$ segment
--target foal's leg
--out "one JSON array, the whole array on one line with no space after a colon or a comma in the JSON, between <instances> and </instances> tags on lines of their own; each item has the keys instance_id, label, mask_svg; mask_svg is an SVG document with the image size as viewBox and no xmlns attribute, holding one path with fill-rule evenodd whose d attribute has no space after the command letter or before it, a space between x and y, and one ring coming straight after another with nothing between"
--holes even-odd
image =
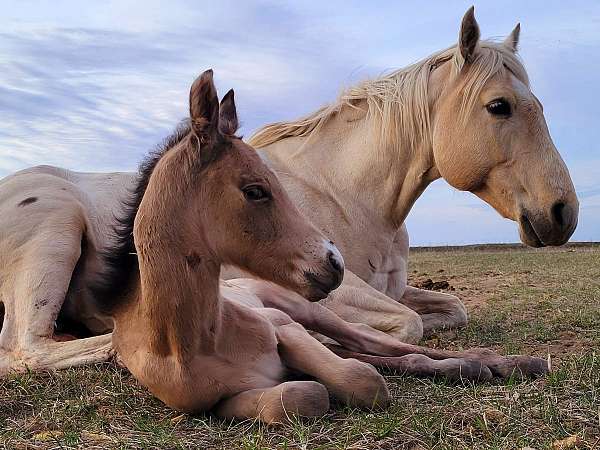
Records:
<instances>
[{"instance_id":1,"label":"foal's leg","mask_svg":"<svg viewBox=\"0 0 600 450\"><path fill-rule=\"evenodd\" d=\"M478 348L462 351L445 351L400 342L385 333L362 324L347 323L334 315L321 314L313 316L313 329L333 339L343 346L331 346L333 351L343 357L352 357L372 364L377 367L394 369L416 375L425 375L440 374L454 379L459 372L461 377L474 380L484 380L489 378L488 373L505 378L515 375L528 376L538 376L548 373L549 369L548 363L543 359L529 356L502 356L490 350ZM422 355L428 358L404 358L410 355ZM376 356L368 359L367 355Z\"/></svg>"},{"instance_id":2,"label":"foal's leg","mask_svg":"<svg viewBox=\"0 0 600 450\"><path fill-rule=\"evenodd\" d=\"M329 396L327 390L322 384L312 381L292 381L283 383L271 388L257 389L248 390L220 402L215 409L217 415L224 418L253 419L257 418L267 423L279 423L288 422L293 416L310 417L321 417L329 410Z\"/></svg>"},{"instance_id":3,"label":"foal's leg","mask_svg":"<svg viewBox=\"0 0 600 450\"><path fill-rule=\"evenodd\" d=\"M371 364L379 368L389 369L418 376L428 376L441 375L451 379L468 379L478 381L488 380L492 375L489 369L479 361L455 357L437 360L422 355L409 353L420 347L411 346L407 348L389 335L365 325L346 322L331 311L318 303L310 303L298 295L278 286L248 279L247 284L266 306L275 307L284 311L293 319L305 327L336 341L340 346L334 345L330 347L336 354L344 358L354 358ZM330 386L324 379L320 378L330 390ZM307 340L300 345L306 345ZM303 373L307 368L302 368Z\"/></svg>"},{"instance_id":4,"label":"foal's leg","mask_svg":"<svg viewBox=\"0 0 600 450\"><path fill-rule=\"evenodd\" d=\"M271 283L249 279L236 279L229 282L257 296L264 305L284 312L295 321L309 329L336 341L345 350L359 354L356 358L383 368L393 368L416 375L440 374L452 379L460 369L462 378L471 378L475 380L483 380L487 378L487 369L480 369L481 364L485 365L495 376L508 377L515 373L530 377L548 372L547 364L543 359L526 356L513 356L505 357L484 349L474 349L463 352L453 352L437 350L401 342L386 333L364 324L347 322L332 311L319 303L310 303L297 294ZM392 361L396 358L412 354L425 355L430 359L416 358L406 358L401 361ZM365 355L390 357L386 359L365 360ZM342 356L355 357L348 353L342 354L337 346L333 346L334 351ZM430 361L451 360L444 364ZM288 323L284 321L276 325Z\"/></svg>"},{"instance_id":5,"label":"foal's leg","mask_svg":"<svg viewBox=\"0 0 600 450\"><path fill-rule=\"evenodd\" d=\"M448 294L420 289L410 286L406 286L403 296L399 300L399 302L417 312L421 317L423 324L423 329L425 333L438 329L445 329L465 326L468 321L468 315L465 307L458 297Z\"/></svg>"},{"instance_id":6,"label":"foal's leg","mask_svg":"<svg viewBox=\"0 0 600 450\"><path fill-rule=\"evenodd\" d=\"M347 350L338 346L328 346L338 355L345 358L354 358L372 365L381 369L393 370L400 373L424 377L443 376L451 380L461 380L486 381L492 379L492 373L488 367L484 365L479 361L459 358L450 358L438 360L430 358L421 354L408 354L404 356L393 357L377 356L359 353Z\"/></svg>"},{"instance_id":7,"label":"foal's leg","mask_svg":"<svg viewBox=\"0 0 600 450\"><path fill-rule=\"evenodd\" d=\"M384 379L371 365L365 364L354 359L343 359L337 356L309 334L302 326L297 323L292 322L277 327L277 335L279 352L286 366L305 374L315 377L319 382L323 383L334 396L349 405L367 408L386 407L390 401L390 395Z\"/></svg>"}]
</instances>

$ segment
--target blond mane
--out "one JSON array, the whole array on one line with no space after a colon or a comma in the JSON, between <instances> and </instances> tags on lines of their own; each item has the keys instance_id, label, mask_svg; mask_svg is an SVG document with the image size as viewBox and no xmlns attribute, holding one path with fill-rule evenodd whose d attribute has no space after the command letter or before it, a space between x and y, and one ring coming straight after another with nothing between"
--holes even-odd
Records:
<instances>
[{"instance_id":1,"label":"blond mane","mask_svg":"<svg viewBox=\"0 0 600 450\"><path fill-rule=\"evenodd\" d=\"M431 71L441 64L449 61L452 65L450 78L454 79L460 72L465 63L457 45L438 52L414 64L376 79L366 81L344 90L334 103L324 106L313 113L295 121L274 123L259 129L249 140L249 144L257 148L261 148L289 137L310 137L344 107L356 108L356 104L361 101L367 101L367 120L373 120L377 126L381 142L393 143L405 138L413 144L424 139L429 141L431 134L430 112L428 102L428 81ZM465 80L464 91L459 120L463 120L474 105L481 90L489 79L504 70L508 70L524 83L529 84L526 71L519 57L510 49L501 43L486 40L479 42L479 49Z\"/></svg>"}]
</instances>

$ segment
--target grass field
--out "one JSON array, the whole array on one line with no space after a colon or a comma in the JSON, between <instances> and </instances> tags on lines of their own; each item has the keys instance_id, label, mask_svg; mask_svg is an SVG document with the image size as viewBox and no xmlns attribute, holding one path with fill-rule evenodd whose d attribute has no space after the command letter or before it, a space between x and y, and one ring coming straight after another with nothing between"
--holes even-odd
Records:
<instances>
[{"instance_id":1,"label":"grass field","mask_svg":"<svg viewBox=\"0 0 600 450\"><path fill-rule=\"evenodd\" d=\"M447 289L462 298L471 314L470 326L462 330L441 333L428 337L426 345L454 349L485 345L506 353L524 353L553 358L553 373L546 378L532 381L498 381L479 385L447 383L443 380L426 380L397 375L386 376L394 396L393 407L381 412L366 412L335 407L324 419L298 422L284 427L268 428L255 423L226 423L207 415L193 417L172 411L148 395L126 371L111 364L63 371L52 374L27 374L0 381L0 443L6 448L304 448L435 449L474 448L506 449L519 448L600 448L600 247L580 247L556 250L494 249L423 250L411 253L410 284L422 284L428 279L448 282Z\"/></svg>"}]
</instances>

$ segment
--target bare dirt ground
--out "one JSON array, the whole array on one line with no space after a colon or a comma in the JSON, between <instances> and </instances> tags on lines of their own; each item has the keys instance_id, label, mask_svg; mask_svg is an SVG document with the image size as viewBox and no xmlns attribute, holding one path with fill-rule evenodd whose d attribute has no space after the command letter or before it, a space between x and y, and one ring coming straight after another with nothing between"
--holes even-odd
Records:
<instances>
[{"instance_id":1,"label":"bare dirt ground","mask_svg":"<svg viewBox=\"0 0 600 450\"><path fill-rule=\"evenodd\" d=\"M461 330L440 332L426 338L425 345L444 348L491 347L504 353L523 353L552 358L553 372L546 378L524 381L513 379L476 385L465 383L451 384L442 379L426 380L395 374L386 375L395 400L387 411L367 412L336 407L322 420L299 421L287 426L268 428L256 423L224 422L208 415L188 416L172 411L151 397L127 372L113 363L46 374L24 374L0 381L0 446L7 448L236 448L252 449L267 448L472 449L550 448L555 449L579 448L600 449L600 246L578 246L559 249L527 250L517 245L467 248L417 249L412 252L409 276L411 284L452 293L464 300L471 315L470 325Z\"/></svg>"}]
</instances>

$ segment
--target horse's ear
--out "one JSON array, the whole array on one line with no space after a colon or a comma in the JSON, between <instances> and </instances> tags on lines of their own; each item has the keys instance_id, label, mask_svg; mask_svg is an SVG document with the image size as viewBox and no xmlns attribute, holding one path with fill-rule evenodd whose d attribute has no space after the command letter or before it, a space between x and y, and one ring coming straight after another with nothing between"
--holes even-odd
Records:
<instances>
[{"instance_id":1,"label":"horse's ear","mask_svg":"<svg viewBox=\"0 0 600 450\"><path fill-rule=\"evenodd\" d=\"M459 38L459 47L461 54L466 62L470 62L473 59L480 36L480 30L474 15L474 6L472 6L465 14L462 21Z\"/></svg>"},{"instance_id":2,"label":"horse's ear","mask_svg":"<svg viewBox=\"0 0 600 450\"><path fill-rule=\"evenodd\" d=\"M237 115L233 89L230 89L227 93L221 100L219 112L219 121L218 126L221 133L225 135L234 135L237 130L239 125Z\"/></svg>"},{"instance_id":3,"label":"horse's ear","mask_svg":"<svg viewBox=\"0 0 600 450\"><path fill-rule=\"evenodd\" d=\"M517 23L517 24L510 34L507 37L504 42L504 45L510 49L511 51L515 52L518 50L518 46L520 34L520 23Z\"/></svg>"},{"instance_id":4,"label":"horse's ear","mask_svg":"<svg viewBox=\"0 0 600 450\"><path fill-rule=\"evenodd\" d=\"M192 129L198 138L204 140L216 132L218 121L219 104L216 90L213 80L213 71L210 69L200 75L191 86L189 100L191 125Z\"/></svg>"}]
</instances>

